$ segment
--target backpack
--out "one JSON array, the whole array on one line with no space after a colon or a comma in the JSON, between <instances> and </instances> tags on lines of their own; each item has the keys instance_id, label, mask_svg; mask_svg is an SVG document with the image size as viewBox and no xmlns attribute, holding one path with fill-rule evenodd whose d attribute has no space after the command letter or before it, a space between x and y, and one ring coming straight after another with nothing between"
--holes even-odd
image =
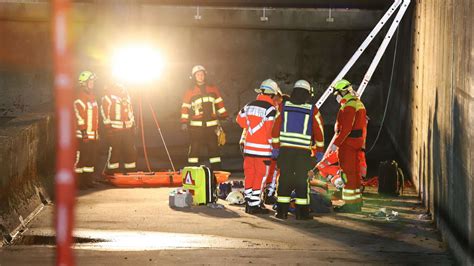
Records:
<instances>
[{"instance_id":1,"label":"backpack","mask_svg":"<svg viewBox=\"0 0 474 266\"><path fill-rule=\"evenodd\" d=\"M391 161L386 161L380 162L379 167L379 178L378 193L384 195L390 195L395 196L402 195L403 193L404 175L402 170L398 167L398 163L393 160Z\"/></svg>"}]
</instances>

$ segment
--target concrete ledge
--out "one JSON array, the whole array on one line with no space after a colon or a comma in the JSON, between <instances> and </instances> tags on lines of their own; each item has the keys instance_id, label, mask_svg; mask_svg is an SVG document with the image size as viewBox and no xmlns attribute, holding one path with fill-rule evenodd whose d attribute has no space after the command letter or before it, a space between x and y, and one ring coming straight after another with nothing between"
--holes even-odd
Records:
<instances>
[{"instance_id":1,"label":"concrete ledge","mask_svg":"<svg viewBox=\"0 0 474 266\"><path fill-rule=\"evenodd\" d=\"M9 121L0 128L0 230L5 241L8 240L9 235L14 231L19 229L25 221L39 206L48 201L49 195L52 195L53 183L54 155L54 145L55 141L54 132L54 123L52 114L38 114L26 114Z\"/></svg>"}]
</instances>

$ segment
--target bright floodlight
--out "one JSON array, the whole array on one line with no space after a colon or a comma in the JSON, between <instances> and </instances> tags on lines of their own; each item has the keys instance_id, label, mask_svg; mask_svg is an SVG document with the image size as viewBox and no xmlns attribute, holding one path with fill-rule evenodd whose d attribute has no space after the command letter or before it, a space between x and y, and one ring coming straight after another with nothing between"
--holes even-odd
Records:
<instances>
[{"instance_id":1,"label":"bright floodlight","mask_svg":"<svg viewBox=\"0 0 474 266\"><path fill-rule=\"evenodd\" d=\"M130 45L116 50L112 57L112 75L118 80L122 82L137 84L144 84L156 80L160 77L164 63L162 58L158 51L149 46L143 45Z\"/></svg>"}]
</instances>

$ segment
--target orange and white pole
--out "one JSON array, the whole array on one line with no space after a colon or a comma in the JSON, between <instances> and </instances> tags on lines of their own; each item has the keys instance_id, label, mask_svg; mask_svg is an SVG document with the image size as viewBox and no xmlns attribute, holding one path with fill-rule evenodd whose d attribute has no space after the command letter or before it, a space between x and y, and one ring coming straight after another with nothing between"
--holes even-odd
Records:
<instances>
[{"instance_id":1,"label":"orange and white pole","mask_svg":"<svg viewBox=\"0 0 474 266\"><path fill-rule=\"evenodd\" d=\"M72 249L72 234L74 222L75 182L74 161L75 163L75 141L73 133L74 129L73 103L74 97L73 61L71 52L70 13L70 0L52 0L53 7L53 46L54 68L54 80L57 124L56 131L57 140L55 188L56 207L55 212L56 241L57 247L56 265L74 265L74 259Z\"/></svg>"}]
</instances>

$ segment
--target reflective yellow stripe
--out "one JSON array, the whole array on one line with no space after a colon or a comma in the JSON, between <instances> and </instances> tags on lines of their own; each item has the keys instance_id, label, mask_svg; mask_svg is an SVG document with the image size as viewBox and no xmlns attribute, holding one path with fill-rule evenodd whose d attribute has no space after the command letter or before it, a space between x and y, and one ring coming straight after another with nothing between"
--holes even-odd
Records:
<instances>
[{"instance_id":1,"label":"reflective yellow stripe","mask_svg":"<svg viewBox=\"0 0 474 266\"><path fill-rule=\"evenodd\" d=\"M295 203L298 205L307 205L309 204L308 199L304 198L295 198Z\"/></svg>"},{"instance_id":2,"label":"reflective yellow stripe","mask_svg":"<svg viewBox=\"0 0 474 266\"><path fill-rule=\"evenodd\" d=\"M199 159L195 157L191 157L189 158L188 159L188 163L198 163L199 161Z\"/></svg>"},{"instance_id":3,"label":"reflective yellow stripe","mask_svg":"<svg viewBox=\"0 0 474 266\"><path fill-rule=\"evenodd\" d=\"M294 137L306 139L311 140L311 136L310 136L303 134L297 133L285 132L281 132L280 135L283 136L290 137Z\"/></svg>"},{"instance_id":4,"label":"reflective yellow stripe","mask_svg":"<svg viewBox=\"0 0 474 266\"><path fill-rule=\"evenodd\" d=\"M312 105L310 104L306 104L300 105L294 104L288 101L286 101L285 104L285 106L295 107L302 108L310 110L312 109Z\"/></svg>"},{"instance_id":5,"label":"reflective yellow stripe","mask_svg":"<svg viewBox=\"0 0 474 266\"><path fill-rule=\"evenodd\" d=\"M287 132L287 124L288 116L288 112L284 112L284 127L283 131L286 132Z\"/></svg>"},{"instance_id":6,"label":"reflective yellow stripe","mask_svg":"<svg viewBox=\"0 0 474 266\"><path fill-rule=\"evenodd\" d=\"M272 138L272 143L279 143L280 141L280 139L278 138Z\"/></svg>"},{"instance_id":7,"label":"reflective yellow stripe","mask_svg":"<svg viewBox=\"0 0 474 266\"><path fill-rule=\"evenodd\" d=\"M290 203L291 199L291 197L287 197L279 196L277 198L277 202L282 203Z\"/></svg>"},{"instance_id":8,"label":"reflective yellow stripe","mask_svg":"<svg viewBox=\"0 0 474 266\"><path fill-rule=\"evenodd\" d=\"M320 115L319 111L315 117L317 121L319 127L323 137L323 141L324 139L324 130L323 125L321 119L321 113Z\"/></svg>"},{"instance_id":9,"label":"reflective yellow stripe","mask_svg":"<svg viewBox=\"0 0 474 266\"><path fill-rule=\"evenodd\" d=\"M216 99L215 102L216 104L221 102L224 100L220 97Z\"/></svg>"},{"instance_id":10,"label":"reflective yellow stripe","mask_svg":"<svg viewBox=\"0 0 474 266\"><path fill-rule=\"evenodd\" d=\"M219 111L216 111L220 114L222 114L226 112L226 109L223 107L217 110Z\"/></svg>"},{"instance_id":11,"label":"reflective yellow stripe","mask_svg":"<svg viewBox=\"0 0 474 266\"><path fill-rule=\"evenodd\" d=\"M191 106L191 104L185 103L183 103L182 106L182 108L190 108Z\"/></svg>"},{"instance_id":12,"label":"reflective yellow stripe","mask_svg":"<svg viewBox=\"0 0 474 266\"><path fill-rule=\"evenodd\" d=\"M206 122L206 125L207 127L214 126L218 125L218 121L216 120L212 120L214 121L210 121Z\"/></svg>"},{"instance_id":13,"label":"reflective yellow stripe","mask_svg":"<svg viewBox=\"0 0 474 266\"><path fill-rule=\"evenodd\" d=\"M189 115L187 114L183 114L182 113L181 118L186 119L190 118L189 117Z\"/></svg>"},{"instance_id":14,"label":"reflective yellow stripe","mask_svg":"<svg viewBox=\"0 0 474 266\"><path fill-rule=\"evenodd\" d=\"M84 167L82 168L84 173L90 173L94 172L94 167Z\"/></svg>"},{"instance_id":15,"label":"reflective yellow stripe","mask_svg":"<svg viewBox=\"0 0 474 266\"><path fill-rule=\"evenodd\" d=\"M352 196L347 196L343 194L342 197L343 200L356 200L362 198L361 194L359 194Z\"/></svg>"},{"instance_id":16,"label":"reflective yellow stripe","mask_svg":"<svg viewBox=\"0 0 474 266\"><path fill-rule=\"evenodd\" d=\"M124 166L126 169L129 169L137 167L136 166L136 162L131 162L133 163L125 163Z\"/></svg>"},{"instance_id":17,"label":"reflective yellow stripe","mask_svg":"<svg viewBox=\"0 0 474 266\"><path fill-rule=\"evenodd\" d=\"M119 167L119 163L109 163L107 167L109 168L107 169L118 169Z\"/></svg>"},{"instance_id":18,"label":"reflective yellow stripe","mask_svg":"<svg viewBox=\"0 0 474 266\"><path fill-rule=\"evenodd\" d=\"M302 145L291 144L282 142L280 145L282 146L280 147L292 147L301 148L309 150L311 150L311 147L310 146Z\"/></svg>"},{"instance_id":19,"label":"reflective yellow stripe","mask_svg":"<svg viewBox=\"0 0 474 266\"><path fill-rule=\"evenodd\" d=\"M191 121L190 124L190 126L202 126L202 122L200 121Z\"/></svg>"},{"instance_id":20,"label":"reflective yellow stripe","mask_svg":"<svg viewBox=\"0 0 474 266\"><path fill-rule=\"evenodd\" d=\"M319 147L324 147L324 141L320 142L316 141L316 146Z\"/></svg>"},{"instance_id":21,"label":"reflective yellow stripe","mask_svg":"<svg viewBox=\"0 0 474 266\"><path fill-rule=\"evenodd\" d=\"M302 134L306 134L308 125L309 115L306 114L305 117L304 122L304 126Z\"/></svg>"},{"instance_id":22,"label":"reflective yellow stripe","mask_svg":"<svg viewBox=\"0 0 474 266\"><path fill-rule=\"evenodd\" d=\"M343 191L345 193L352 193L352 194L356 193L360 193L360 189L354 189L356 190L348 189L344 188Z\"/></svg>"},{"instance_id":23,"label":"reflective yellow stripe","mask_svg":"<svg viewBox=\"0 0 474 266\"><path fill-rule=\"evenodd\" d=\"M210 163L216 163L221 162L221 158L219 157L214 157L209 159Z\"/></svg>"},{"instance_id":24,"label":"reflective yellow stripe","mask_svg":"<svg viewBox=\"0 0 474 266\"><path fill-rule=\"evenodd\" d=\"M81 168L75 168L75 173L83 173L83 169Z\"/></svg>"},{"instance_id":25,"label":"reflective yellow stripe","mask_svg":"<svg viewBox=\"0 0 474 266\"><path fill-rule=\"evenodd\" d=\"M292 138L281 136L280 135L280 140L283 141L287 141L299 143L309 145L311 144L311 141L307 140L304 140L296 138Z\"/></svg>"}]
</instances>

